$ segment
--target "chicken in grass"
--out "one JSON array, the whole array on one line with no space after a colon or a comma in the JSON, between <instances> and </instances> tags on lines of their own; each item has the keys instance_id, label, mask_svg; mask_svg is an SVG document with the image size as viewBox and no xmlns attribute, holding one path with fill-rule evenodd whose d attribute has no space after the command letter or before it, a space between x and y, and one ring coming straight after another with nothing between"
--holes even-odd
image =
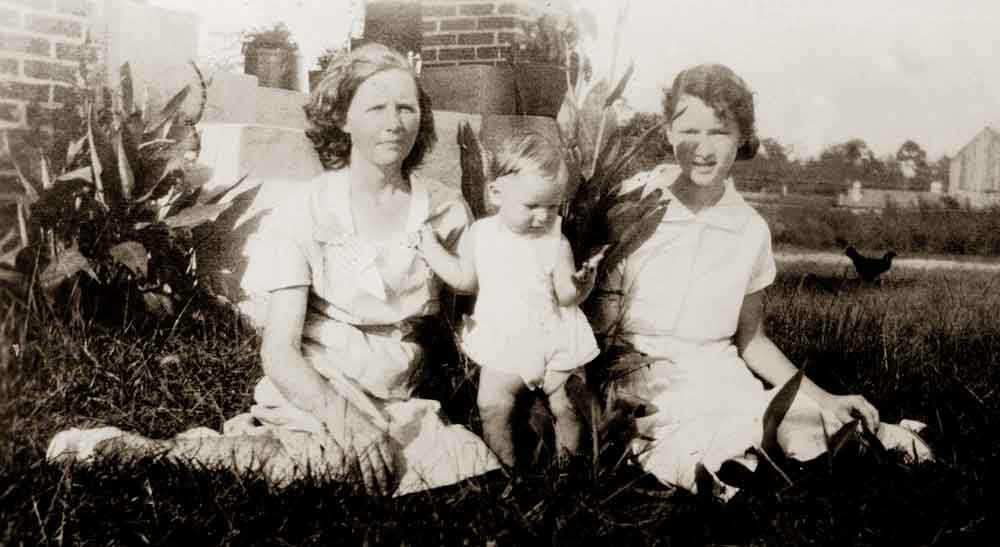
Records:
<instances>
[{"instance_id":1,"label":"chicken in grass","mask_svg":"<svg viewBox=\"0 0 1000 547\"><path fill-rule=\"evenodd\" d=\"M881 275L890 269L896 253L892 251L887 252L880 258L873 258L862 255L852 246L849 246L845 253L852 261L860 279L866 282L873 282Z\"/></svg>"}]
</instances>

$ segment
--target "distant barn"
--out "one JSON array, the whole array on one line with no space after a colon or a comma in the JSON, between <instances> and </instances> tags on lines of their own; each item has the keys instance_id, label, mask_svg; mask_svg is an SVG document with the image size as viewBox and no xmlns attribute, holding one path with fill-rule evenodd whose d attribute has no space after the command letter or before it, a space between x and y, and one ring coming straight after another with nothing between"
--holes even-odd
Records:
<instances>
[{"instance_id":1,"label":"distant barn","mask_svg":"<svg viewBox=\"0 0 1000 547\"><path fill-rule=\"evenodd\" d=\"M974 208L980 208L1000 204L1000 133L988 125L957 153L950 163L949 184L948 193L960 201Z\"/></svg>"}]
</instances>

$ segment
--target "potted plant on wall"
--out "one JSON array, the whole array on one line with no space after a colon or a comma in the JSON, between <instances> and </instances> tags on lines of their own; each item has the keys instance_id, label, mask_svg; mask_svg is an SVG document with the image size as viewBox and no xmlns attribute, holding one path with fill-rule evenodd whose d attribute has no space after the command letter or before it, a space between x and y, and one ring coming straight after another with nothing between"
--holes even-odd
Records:
<instances>
[{"instance_id":1,"label":"potted plant on wall","mask_svg":"<svg viewBox=\"0 0 1000 547\"><path fill-rule=\"evenodd\" d=\"M291 33L284 23L279 22L273 26L249 30L243 33L243 50L245 66L245 73L257 76L259 86L292 90L296 89L297 63L297 45L291 38Z\"/></svg>"},{"instance_id":2,"label":"potted plant on wall","mask_svg":"<svg viewBox=\"0 0 1000 547\"><path fill-rule=\"evenodd\" d=\"M522 21L521 32L515 34L509 50L507 59L512 69L515 86L515 114L557 117L569 84L566 75L576 73L574 65L578 58L574 52L577 29L571 18L561 22L551 15L547 14L532 21Z\"/></svg>"},{"instance_id":3,"label":"potted plant on wall","mask_svg":"<svg viewBox=\"0 0 1000 547\"><path fill-rule=\"evenodd\" d=\"M348 51L346 46L328 47L321 52L316 61L316 65L320 68L313 70L309 70L308 74L309 80L309 90L310 92L318 86L329 64L335 59L345 54Z\"/></svg>"},{"instance_id":4,"label":"potted plant on wall","mask_svg":"<svg viewBox=\"0 0 1000 547\"><path fill-rule=\"evenodd\" d=\"M572 19L562 21L551 15L544 15L534 20L522 21L517 32L513 33L505 57L492 61L481 61L477 64L443 65L424 68L421 79L438 109L481 114L544 116L553 118L557 116L568 86L567 68L573 66L575 55L576 26Z\"/></svg>"}]
</instances>

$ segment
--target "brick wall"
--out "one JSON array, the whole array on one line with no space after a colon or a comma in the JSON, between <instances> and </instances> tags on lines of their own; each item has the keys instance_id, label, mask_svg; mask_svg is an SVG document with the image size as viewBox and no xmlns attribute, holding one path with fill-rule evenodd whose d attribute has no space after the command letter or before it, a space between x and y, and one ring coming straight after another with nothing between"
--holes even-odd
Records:
<instances>
[{"instance_id":1,"label":"brick wall","mask_svg":"<svg viewBox=\"0 0 1000 547\"><path fill-rule=\"evenodd\" d=\"M545 12L557 10L561 2L541 0L511 0L492 2L481 0L422 0L422 47L421 56L424 66L470 64L504 64L510 55L510 45L515 34L522 32L521 23L535 20Z\"/></svg>"},{"instance_id":2,"label":"brick wall","mask_svg":"<svg viewBox=\"0 0 1000 547\"><path fill-rule=\"evenodd\" d=\"M28 128L51 124L51 117L58 107L73 99L72 88L81 56L85 54L84 41L94 0L5 0L0 3L0 130L7 131L11 148L18 148ZM9 149L0 141L0 188L9 187L14 175Z\"/></svg>"}]
</instances>

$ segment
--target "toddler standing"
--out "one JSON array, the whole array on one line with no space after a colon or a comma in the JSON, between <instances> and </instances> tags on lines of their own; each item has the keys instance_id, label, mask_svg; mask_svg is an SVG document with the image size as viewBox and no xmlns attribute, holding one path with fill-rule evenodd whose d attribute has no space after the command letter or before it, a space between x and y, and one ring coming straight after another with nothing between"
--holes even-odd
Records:
<instances>
[{"instance_id":1,"label":"toddler standing","mask_svg":"<svg viewBox=\"0 0 1000 547\"><path fill-rule=\"evenodd\" d=\"M495 215L476 221L463 236L454 255L442 246L429 228L423 231L419 248L432 270L455 290L478 294L473 314L465 320L461 334L461 348L481 369L477 400L483 425L484 440L507 466L514 463L511 420L516 395L524 388L544 390L555 419L556 444L559 452L574 452L579 444L580 421L565 391L565 382L571 373L597 356L599 351L590 325L578 306L592 291L596 276L596 261L590 261L576 272L571 246L561 232L560 210L569 173L558 148L539 135L530 134L506 140L492 162L493 181L488 185L488 197L499 210Z\"/></svg>"}]
</instances>

